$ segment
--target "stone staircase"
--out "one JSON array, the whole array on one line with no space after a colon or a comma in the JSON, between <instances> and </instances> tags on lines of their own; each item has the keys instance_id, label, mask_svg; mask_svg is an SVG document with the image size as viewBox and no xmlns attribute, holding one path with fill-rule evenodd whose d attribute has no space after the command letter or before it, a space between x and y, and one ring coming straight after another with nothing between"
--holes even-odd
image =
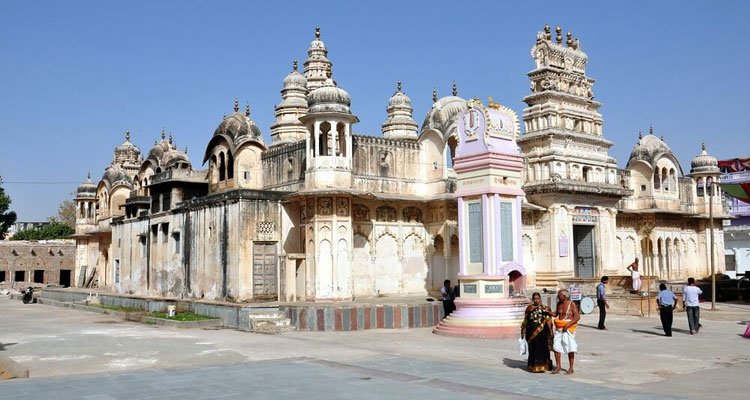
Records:
<instances>
[{"instance_id":1,"label":"stone staircase","mask_svg":"<svg viewBox=\"0 0 750 400\"><path fill-rule=\"evenodd\" d=\"M295 326L291 325L290 319L283 313L277 310L268 310L266 311L261 311L251 312L248 314L249 324L249 331L257 333L272 334L279 334L296 330Z\"/></svg>"}]
</instances>

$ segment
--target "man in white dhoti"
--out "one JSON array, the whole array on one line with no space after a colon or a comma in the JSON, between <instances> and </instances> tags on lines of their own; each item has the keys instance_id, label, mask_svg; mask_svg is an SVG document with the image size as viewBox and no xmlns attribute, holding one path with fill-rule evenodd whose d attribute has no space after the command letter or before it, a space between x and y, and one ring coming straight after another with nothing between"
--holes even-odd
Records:
<instances>
[{"instance_id":1,"label":"man in white dhoti","mask_svg":"<svg viewBox=\"0 0 750 400\"><path fill-rule=\"evenodd\" d=\"M560 372L561 368L561 353L568 353L569 367L565 374L574 374L574 357L577 350L577 343L575 339L575 333L578 321L580 320L580 313L575 303L571 301L567 289L559 290L557 295L558 299L557 307L554 316L555 331L553 341L553 349L555 354L556 366L552 373L556 374Z\"/></svg>"},{"instance_id":2,"label":"man in white dhoti","mask_svg":"<svg viewBox=\"0 0 750 400\"><path fill-rule=\"evenodd\" d=\"M636 257L633 263L630 264L626 269L631 272L632 283L633 291L638 292L641 286L641 282L639 268L639 259Z\"/></svg>"}]
</instances>

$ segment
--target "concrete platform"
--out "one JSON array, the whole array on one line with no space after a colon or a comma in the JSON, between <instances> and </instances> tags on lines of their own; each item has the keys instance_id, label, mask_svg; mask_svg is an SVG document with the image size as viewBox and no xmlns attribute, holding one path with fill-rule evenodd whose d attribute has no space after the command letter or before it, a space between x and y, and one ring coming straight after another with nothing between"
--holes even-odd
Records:
<instances>
[{"instance_id":1,"label":"concrete platform","mask_svg":"<svg viewBox=\"0 0 750 400\"><path fill-rule=\"evenodd\" d=\"M750 316L750 304L720 304L720 311L702 310L703 329L694 337L686 333L687 321L683 312L675 315L674 337L663 337L658 318L612 316L607 319L608 332L595 330L597 315L584 315L578 334L579 349L574 376L529 373L524 370L526 360L517 354L517 340L473 340L433 335L430 328L365 330L353 332L291 332L278 336L260 335L229 329L181 329L145 325L101 315L0 298L0 353L29 369L31 378L0 382L3 398L112 399L296 398L317 399L524 399L536 398L559 399L745 399L750 362L750 340L740 337Z\"/></svg>"}]
</instances>

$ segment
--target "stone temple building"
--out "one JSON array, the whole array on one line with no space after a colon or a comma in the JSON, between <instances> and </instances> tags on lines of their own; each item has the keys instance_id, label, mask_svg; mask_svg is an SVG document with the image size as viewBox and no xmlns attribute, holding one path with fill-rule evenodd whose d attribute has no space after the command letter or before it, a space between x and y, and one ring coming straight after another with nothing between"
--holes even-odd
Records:
<instances>
[{"instance_id":1,"label":"stone temple building","mask_svg":"<svg viewBox=\"0 0 750 400\"><path fill-rule=\"evenodd\" d=\"M469 107L454 87L452 95L440 98L433 92L434 103L420 126L414 120L411 102L399 82L387 104L381 135L356 135L352 126L358 122L349 94L334 81L328 51L317 29L300 73L297 66L282 80L281 96L270 131L270 143L263 142L262 129L253 122L249 105L243 111L236 100L233 113L222 120L207 141L201 169L196 169L188 157L164 132L145 157L127 135L97 184L88 179L78 189L76 284L104 286L118 293L229 300L276 299L283 301L349 300L382 296L423 296L440 288L445 278L457 282L459 269L457 225L456 176L451 167L457 144L457 118ZM526 196L522 204L523 247L527 286L555 288L571 279L595 281L601 274L622 275L633 257L642 257L645 273L667 280L708 274L708 192L720 175L715 159L704 151L693 160L687 175L666 143L652 133L639 138L623 170L607 152L613 144L604 137L603 119L593 93L594 80L586 75L587 56L569 32L565 44L559 27L554 40L549 25L538 34L531 52L536 68L528 74L532 91L524 100L522 135L515 112L491 101L487 106L506 115L507 131L515 135L525 160L523 186ZM723 248L720 221L715 229L716 249ZM716 195L714 214L721 219L721 200ZM716 258L720 271L723 267L723 257Z\"/></svg>"}]
</instances>

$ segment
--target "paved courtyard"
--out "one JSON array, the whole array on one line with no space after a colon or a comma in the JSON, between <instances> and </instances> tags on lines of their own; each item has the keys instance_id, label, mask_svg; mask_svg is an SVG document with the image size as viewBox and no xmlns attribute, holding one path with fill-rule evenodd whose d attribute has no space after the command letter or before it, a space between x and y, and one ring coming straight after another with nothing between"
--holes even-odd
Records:
<instances>
[{"instance_id":1,"label":"paved courtyard","mask_svg":"<svg viewBox=\"0 0 750 400\"><path fill-rule=\"evenodd\" d=\"M750 304L720 304L720 311L702 310L703 330L696 336L687 335L685 313L675 314L675 332L672 338L663 337L657 316L646 318L609 316L608 331L596 331L596 315L584 315L578 334L579 346L575 376L526 373L524 358L518 355L516 340L466 340L433 335L430 329L378 330L359 332L292 332L276 337L224 329L179 330L123 321L107 316L36 304L29 306L2 296L0 300L0 356L8 357L30 369L31 378L0 382L2 398L110 399L253 399L290 398L322 399L518 399L522 398L663 399L706 398L747 399L750 366L750 341L740 336L750 315Z\"/></svg>"}]
</instances>

